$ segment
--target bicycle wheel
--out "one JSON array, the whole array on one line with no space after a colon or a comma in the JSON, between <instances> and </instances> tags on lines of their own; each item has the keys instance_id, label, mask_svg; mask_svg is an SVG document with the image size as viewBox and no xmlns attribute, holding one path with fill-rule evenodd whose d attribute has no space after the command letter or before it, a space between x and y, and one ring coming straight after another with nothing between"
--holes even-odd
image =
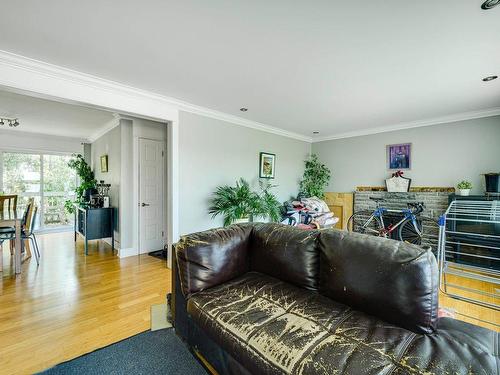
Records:
<instances>
[{"instance_id":1,"label":"bicycle wheel","mask_svg":"<svg viewBox=\"0 0 500 375\"><path fill-rule=\"evenodd\" d=\"M379 236L383 228L379 218L374 216L372 217L373 212L367 210L365 211L360 211L353 214L349 219L347 225L347 229L352 232L362 233L375 236Z\"/></svg>"},{"instance_id":2,"label":"bicycle wheel","mask_svg":"<svg viewBox=\"0 0 500 375\"><path fill-rule=\"evenodd\" d=\"M398 237L400 241L409 243L417 245L421 245L422 239L422 224L417 218L415 222L417 229L411 219L407 219L399 226L398 231Z\"/></svg>"},{"instance_id":3,"label":"bicycle wheel","mask_svg":"<svg viewBox=\"0 0 500 375\"><path fill-rule=\"evenodd\" d=\"M437 248L438 243L439 227L437 221L429 217L416 217L416 223L419 233L416 230L411 220L407 220L400 225L398 232L398 236L400 240L406 242L418 245L428 245L435 251Z\"/></svg>"}]
</instances>

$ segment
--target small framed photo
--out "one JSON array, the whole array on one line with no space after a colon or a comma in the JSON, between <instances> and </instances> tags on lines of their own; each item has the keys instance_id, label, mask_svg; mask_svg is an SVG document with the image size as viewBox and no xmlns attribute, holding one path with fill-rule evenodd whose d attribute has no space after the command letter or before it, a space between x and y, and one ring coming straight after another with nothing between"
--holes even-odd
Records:
<instances>
[{"instance_id":1,"label":"small framed photo","mask_svg":"<svg viewBox=\"0 0 500 375\"><path fill-rule=\"evenodd\" d=\"M260 153L259 176L261 178L269 178L271 179L275 177L275 163L276 155L270 153L262 152Z\"/></svg>"},{"instance_id":2,"label":"small framed photo","mask_svg":"<svg viewBox=\"0 0 500 375\"><path fill-rule=\"evenodd\" d=\"M386 145L387 159L388 170L405 170L411 169L411 164L412 150L411 152L412 144L410 143L405 143L401 144Z\"/></svg>"},{"instance_id":3,"label":"small framed photo","mask_svg":"<svg viewBox=\"0 0 500 375\"><path fill-rule=\"evenodd\" d=\"M102 155L100 158L101 172L108 172L108 155Z\"/></svg>"}]
</instances>

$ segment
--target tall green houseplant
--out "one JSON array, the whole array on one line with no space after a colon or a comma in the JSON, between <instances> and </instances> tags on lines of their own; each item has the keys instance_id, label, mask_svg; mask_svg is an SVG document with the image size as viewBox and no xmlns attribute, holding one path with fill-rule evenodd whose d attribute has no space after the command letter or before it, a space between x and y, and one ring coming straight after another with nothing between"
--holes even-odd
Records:
<instances>
[{"instance_id":1,"label":"tall green houseplant","mask_svg":"<svg viewBox=\"0 0 500 375\"><path fill-rule=\"evenodd\" d=\"M75 171L79 179L80 184L75 190L75 201L68 200L65 202L65 206L66 210L70 213L74 213L74 208L73 204L83 204L85 191L96 187L97 182L92 171L90 167L81 154L73 154L72 157L68 163L68 167L69 167Z\"/></svg>"},{"instance_id":2,"label":"tall green houseplant","mask_svg":"<svg viewBox=\"0 0 500 375\"><path fill-rule=\"evenodd\" d=\"M321 162L316 154L311 154L308 159L305 160L305 170L300 185L299 196L310 197L315 196L319 198L324 198L324 190L329 184L331 173L330 169Z\"/></svg>"}]
</instances>

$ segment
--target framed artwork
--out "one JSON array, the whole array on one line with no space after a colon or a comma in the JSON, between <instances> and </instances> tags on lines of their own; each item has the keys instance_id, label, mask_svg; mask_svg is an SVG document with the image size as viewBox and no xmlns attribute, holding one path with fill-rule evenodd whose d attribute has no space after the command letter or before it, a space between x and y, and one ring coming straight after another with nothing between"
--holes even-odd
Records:
<instances>
[{"instance_id":1,"label":"framed artwork","mask_svg":"<svg viewBox=\"0 0 500 375\"><path fill-rule=\"evenodd\" d=\"M103 155L100 157L101 171L102 172L108 172L108 155Z\"/></svg>"},{"instance_id":2,"label":"framed artwork","mask_svg":"<svg viewBox=\"0 0 500 375\"><path fill-rule=\"evenodd\" d=\"M396 170L411 169L411 156L412 158L411 149L412 143L405 143L401 144L386 145L387 153L387 165L389 170Z\"/></svg>"},{"instance_id":3,"label":"framed artwork","mask_svg":"<svg viewBox=\"0 0 500 375\"><path fill-rule=\"evenodd\" d=\"M259 173L259 177L262 178L271 178L271 179L275 177L275 163L276 155L271 153L261 152L260 154Z\"/></svg>"}]
</instances>

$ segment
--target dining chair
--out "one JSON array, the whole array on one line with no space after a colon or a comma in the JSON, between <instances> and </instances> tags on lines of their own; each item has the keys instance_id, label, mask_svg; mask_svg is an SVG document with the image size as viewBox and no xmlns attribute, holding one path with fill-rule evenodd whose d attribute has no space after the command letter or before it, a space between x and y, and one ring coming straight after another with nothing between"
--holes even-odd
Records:
<instances>
[{"instance_id":1,"label":"dining chair","mask_svg":"<svg viewBox=\"0 0 500 375\"><path fill-rule=\"evenodd\" d=\"M35 227L37 210L38 210L34 203L34 199L30 197L30 199L23 215L21 237L22 243L25 241L30 241L32 246L34 250L36 261L39 266L40 254L38 245L34 231ZM0 257L3 257L2 245L5 240L15 241L15 232L14 228L0 228ZM26 245L25 248L30 249Z\"/></svg>"},{"instance_id":2,"label":"dining chair","mask_svg":"<svg viewBox=\"0 0 500 375\"><path fill-rule=\"evenodd\" d=\"M9 195L0 195L0 212L3 212L6 205L8 210L15 210L17 209L17 205L18 195L15 195L11 194Z\"/></svg>"},{"instance_id":3,"label":"dining chair","mask_svg":"<svg viewBox=\"0 0 500 375\"><path fill-rule=\"evenodd\" d=\"M38 266L40 259L40 253L38 245L34 231L35 228L36 218L38 207L31 203L31 208L27 218L26 224L22 232L22 239L23 241L27 240L31 241L32 246L34 250L35 258Z\"/></svg>"},{"instance_id":4,"label":"dining chair","mask_svg":"<svg viewBox=\"0 0 500 375\"><path fill-rule=\"evenodd\" d=\"M23 231L26 226L30 219L31 211L34 205L34 197L29 197L26 207L24 211L21 223L21 228ZM5 236L9 236L9 233L15 232L14 227L0 227L0 234L3 233L5 242ZM10 241L10 254L12 255L14 254L15 236L11 236ZM17 207L17 199L16 197L15 202L16 205L14 209L18 208ZM30 251L29 247L27 251Z\"/></svg>"}]
</instances>

